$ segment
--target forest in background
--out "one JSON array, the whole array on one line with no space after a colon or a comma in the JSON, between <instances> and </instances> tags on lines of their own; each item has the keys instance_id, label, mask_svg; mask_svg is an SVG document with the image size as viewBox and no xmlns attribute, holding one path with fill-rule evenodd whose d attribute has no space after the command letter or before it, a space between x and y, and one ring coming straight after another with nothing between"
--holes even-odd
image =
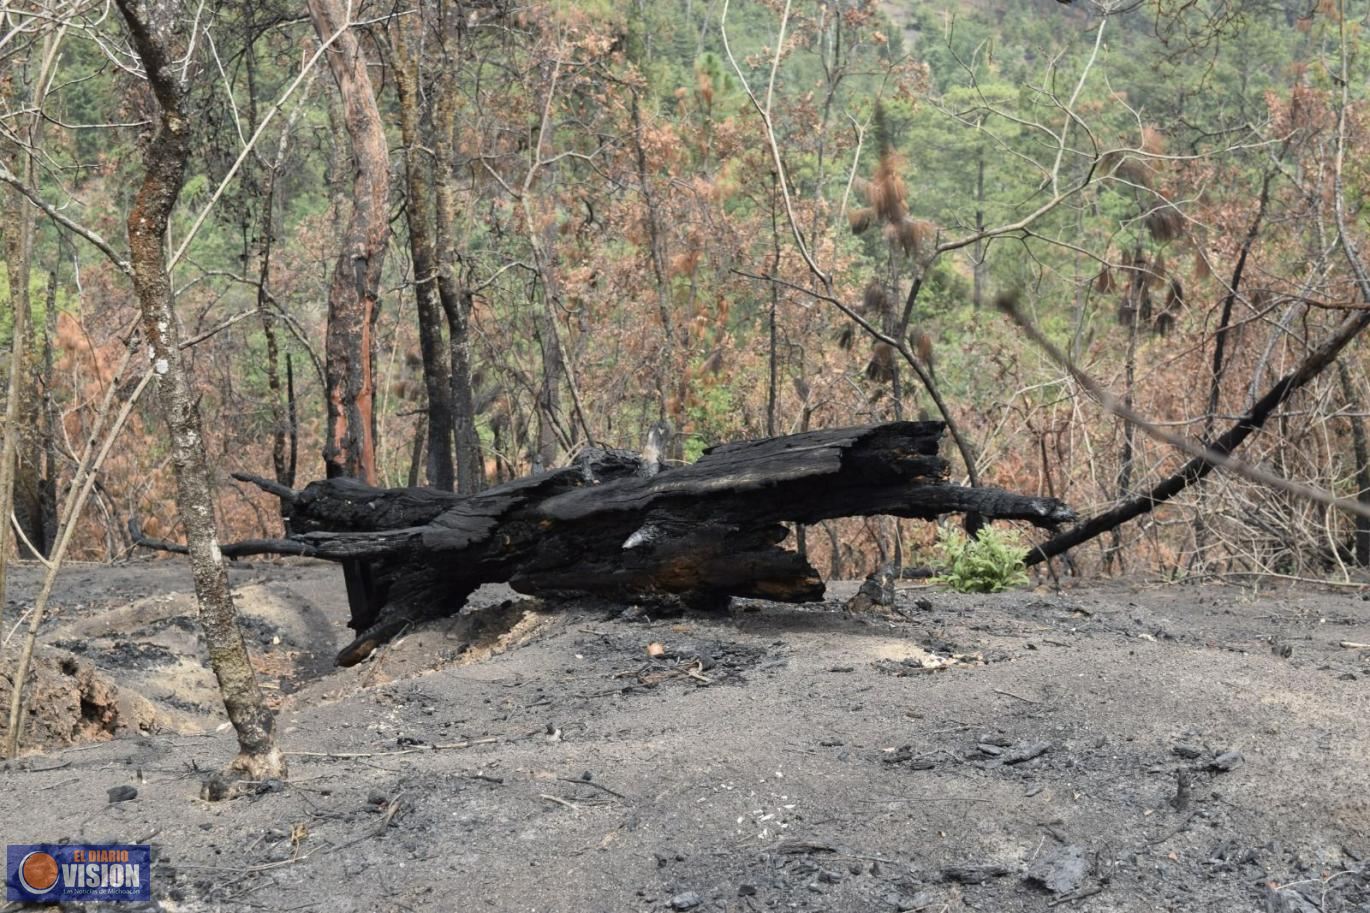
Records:
<instances>
[{"instance_id":1,"label":"forest in background","mask_svg":"<svg viewBox=\"0 0 1370 913\"><path fill-rule=\"evenodd\" d=\"M296 487L333 469L387 486L424 484L467 490L566 462L588 442L639 449L657 422L669 426L667 458L688 461L718 441L903 418L952 418L964 447L949 455L960 478L1060 498L1088 518L1145 493L1191 457L1115 413L993 304L1001 293L1072 362L1161 431L1211 443L1342 325L1365 312L1354 246L1364 236L1364 74L1358 64L1366 6L1325 0L986 3L744 0L355 3L153 3L153 20L182 37L188 155L165 246L186 368L203 422L222 540L278 535L277 504L228 473L253 472ZM50 553L63 516L89 490L68 554L101 561L131 554L134 534L184 541L171 465L176 453L149 387L125 231L160 114L124 25L105 3L38 1L7 6L0 43L4 180L28 189L48 211L7 193L1 342L10 353L16 316L27 327L9 427L17 430L14 511L28 544ZM1219 471L1160 508L1068 555L1073 573L1344 575L1370 559L1367 521L1283 490ZM1278 407L1240 455L1269 474L1370 503L1365 347L1354 342ZM914 565L934 533L925 525L844 519L806 530L801 543L825 574L859 577L893 554ZM329 421L329 375L361 395L359 410ZM329 65L345 35L355 39L356 69Z\"/></svg>"}]
</instances>

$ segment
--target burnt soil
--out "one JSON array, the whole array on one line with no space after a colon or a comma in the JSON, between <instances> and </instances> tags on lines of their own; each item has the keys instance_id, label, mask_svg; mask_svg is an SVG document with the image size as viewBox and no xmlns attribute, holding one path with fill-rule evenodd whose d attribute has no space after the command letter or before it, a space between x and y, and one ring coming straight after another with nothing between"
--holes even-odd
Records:
<instances>
[{"instance_id":1,"label":"burnt soil","mask_svg":"<svg viewBox=\"0 0 1370 913\"><path fill-rule=\"evenodd\" d=\"M0 837L5 842L149 842L156 846L151 910L488 911L1264 911L1268 913L1370 912L1370 649L1340 645L1370 643L1370 606L1357 590L1118 585L969 597L926 587L903 589L891 617L843 613L852 584L830 586L831 602L803 607L739 601L727 615L665 617L589 603L538 604L487 588L461 616L410 633L356 669L332 670L332 652L349 639L340 573L306 561L239 567L232 572L252 652L278 716L292 775L228 802L201 802L200 781L233 757L235 746L203 667L185 564L162 560L111 568L78 565L63 573L38 660L47 690L29 717L34 753L0 766ZM36 569L19 569L0 635L7 633L38 582ZM133 785L137 798L111 803L109 789ZM12 669L13 641L0 664Z\"/></svg>"}]
</instances>

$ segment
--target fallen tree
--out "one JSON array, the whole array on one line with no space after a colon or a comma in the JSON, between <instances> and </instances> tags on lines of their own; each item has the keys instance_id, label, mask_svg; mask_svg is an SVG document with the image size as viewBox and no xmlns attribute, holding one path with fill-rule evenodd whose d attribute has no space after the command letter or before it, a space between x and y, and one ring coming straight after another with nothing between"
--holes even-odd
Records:
<instances>
[{"instance_id":1,"label":"fallen tree","mask_svg":"<svg viewBox=\"0 0 1370 913\"><path fill-rule=\"evenodd\" d=\"M825 586L815 569L800 555L780 547L790 524L877 514L931 520L945 514L974 512L987 519L1018 519L1051 529L1074 516L1059 500L949 484L947 463L939 454L942 422L900 422L862 427L819 431L713 447L692 465L664 470L631 452L598 449L584 452L571 466L508 482L471 496L420 488L379 489L346 477L317 481L298 491L252 476L238 476L282 498L289 538L225 547L225 552L303 554L342 563L363 585L349 590L351 625L359 636L338 655L339 664L352 665L413 623L456 613L481 583L506 581L518 592L538 596L588 594L626 601L667 598L698 608L718 608L734 595L794 602L821 600Z\"/></svg>"},{"instance_id":2,"label":"fallen tree","mask_svg":"<svg viewBox=\"0 0 1370 913\"><path fill-rule=\"evenodd\" d=\"M1031 550L1025 564L1032 565L1054 557L1152 511L1205 478L1233 454L1247 438L1261 430L1272 416L1300 389L1334 363L1343 350L1370 325L1370 308L1362 308L1349 315L1289 373L1277 382L1219 437L1205 446L1205 452L1190 459L1176 472L1141 494L1122 501L1103 513L1084 521ZM1060 364L1088 386L1098 386L1064 355L1049 345L1035 327L1028 329L1012 301L1001 301L1000 305ZM1366 280L1366 297L1370 300L1370 280Z\"/></svg>"}]
</instances>

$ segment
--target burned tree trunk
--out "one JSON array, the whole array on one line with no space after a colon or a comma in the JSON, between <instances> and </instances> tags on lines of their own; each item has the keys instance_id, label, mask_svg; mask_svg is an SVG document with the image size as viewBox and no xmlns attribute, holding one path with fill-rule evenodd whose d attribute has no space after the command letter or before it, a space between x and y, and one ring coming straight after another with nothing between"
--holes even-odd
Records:
<instances>
[{"instance_id":1,"label":"burned tree trunk","mask_svg":"<svg viewBox=\"0 0 1370 913\"><path fill-rule=\"evenodd\" d=\"M1274 412L1300 389L1332 363L1345 347L1370 325L1370 307L1353 312L1291 372L1282 378L1251 406L1249 410L1207 447L1218 456L1229 456L1251 435L1261 430ZM1028 565L1048 560L1142 515L1169 501L1190 486L1205 479L1216 467L1216 463L1201 457L1193 457L1172 475L1153 486L1149 491L1120 503L1110 509L1067 530L1032 550L1025 560Z\"/></svg>"},{"instance_id":2,"label":"burned tree trunk","mask_svg":"<svg viewBox=\"0 0 1370 913\"><path fill-rule=\"evenodd\" d=\"M327 406L328 425L324 456L328 475L375 480L375 382L372 359L373 333L378 313L382 263L388 239L389 166L387 145L364 55L347 19L348 11L338 0L308 0L309 13L321 42L339 36L325 54L341 97L355 171L352 199L353 208L330 285L326 346Z\"/></svg>"},{"instance_id":3,"label":"burned tree trunk","mask_svg":"<svg viewBox=\"0 0 1370 913\"><path fill-rule=\"evenodd\" d=\"M453 442L454 438L450 383L451 371L442 338L443 313L439 302L433 188L429 166L424 160L421 136L420 63L418 51L409 47L405 35L406 23L397 20L392 26L393 48L391 59L399 108L406 188L406 215L414 274L418 330L424 382L427 396L426 447L427 452L426 475L430 487L450 491L454 488Z\"/></svg>"},{"instance_id":4,"label":"burned tree trunk","mask_svg":"<svg viewBox=\"0 0 1370 913\"><path fill-rule=\"evenodd\" d=\"M457 91L453 85L452 72L453 62L444 51L433 120L436 177L434 199L437 282L438 298L448 326L450 353L450 376L447 400L451 410L450 422L456 451L456 490L462 494L473 494L485 486L484 458L476 422L475 389L471 340L472 294L460 282L457 272L457 249L453 231L458 221L457 200L458 176L455 141Z\"/></svg>"},{"instance_id":5,"label":"burned tree trunk","mask_svg":"<svg viewBox=\"0 0 1370 913\"><path fill-rule=\"evenodd\" d=\"M795 602L821 599L824 583L804 557L780 547L790 523L813 523L833 517L887 515L930 520L947 513L972 512L987 518L1020 519L1051 528L1074 517L1060 501L947 483L947 463L938 454L942 422L898 422L882 425L811 432L714 447L694 464L666 471L622 451L589 451L572 466L502 484L470 497L424 489L378 489L344 477L313 483L298 493L258 482L283 499L291 518L292 538L269 549L367 565L373 585L365 598L351 598L352 626L360 636L339 655L340 664L352 665L412 622L456 613L476 588L487 582L507 582L520 593L542 596L587 594L631 601L664 597L698 607L718 607L734 595Z\"/></svg>"}]
</instances>

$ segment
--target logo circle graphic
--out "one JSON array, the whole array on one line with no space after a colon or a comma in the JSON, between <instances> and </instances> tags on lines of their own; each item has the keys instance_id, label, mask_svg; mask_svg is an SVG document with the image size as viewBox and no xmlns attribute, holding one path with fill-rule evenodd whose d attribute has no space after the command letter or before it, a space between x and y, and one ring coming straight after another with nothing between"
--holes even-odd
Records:
<instances>
[{"instance_id":1,"label":"logo circle graphic","mask_svg":"<svg viewBox=\"0 0 1370 913\"><path fill-rule=\"evenodd\" d=\"M39 894L48 892L56 885L58 878L58 865L54 857L45 852L36 851L30 853L23 858L19 867L19 875L22 886L30 893Z\"/></svg>"}]
</instances>

